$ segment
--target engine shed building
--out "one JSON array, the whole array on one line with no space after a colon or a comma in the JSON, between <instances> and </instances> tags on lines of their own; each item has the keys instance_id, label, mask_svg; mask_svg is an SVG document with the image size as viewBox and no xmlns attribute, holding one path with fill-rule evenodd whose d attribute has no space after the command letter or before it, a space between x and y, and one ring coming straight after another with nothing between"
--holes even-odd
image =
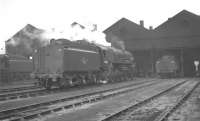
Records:
<instances>
[{"instance_id":1,"label":"engine shed building","mask_svg":"<svg viewBox=\"0 0 200 121\"><path fill-rule=\"evenodd\" d=\"M32 56L33 50L44 45L46 41L43 39L42 35L45 31L34 26L30 24L27 24L26 26L21 29L10 38L6 41L5 42L6 48L6 52L7 54L20 55L27 57L28 57Z\"/></svg>"},{"instance_id":2,"label":"engine shed building","mask_svg":"<svg viewBox=\"0 0 200 121\"><path fill-rule=\"evenodd\" d=\"M121 19L112 25L104 31L107 41L112 43L112 46L115 46L115 41L123 41L125 48L129 51L133 53L137 66L138 75L147 76L155 76L155 63L158 58L162 55L167 54L174 55L178 60L180 69L179 70L179 75L188 77L197 75L195 68L194 61L200 61L200 16L194 14L186 10L183 10L160 25L153 30L151 26L149 29L144 28L144 22L141 20L139 25L125 18Z\"/></svg>"}]
</instances>

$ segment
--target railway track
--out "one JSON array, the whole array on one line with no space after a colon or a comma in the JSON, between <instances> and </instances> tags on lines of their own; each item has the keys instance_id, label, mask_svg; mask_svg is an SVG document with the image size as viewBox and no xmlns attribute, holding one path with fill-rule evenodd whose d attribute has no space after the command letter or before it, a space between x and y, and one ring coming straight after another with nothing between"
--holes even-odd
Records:
<instances>
[{"instance_id":1,"label":"railway track","mask_svg":"<svg viewBox=\"0 0 200 121\"><path fill-rule=\"evenodd\" d=\"M32 90L30 89L26 91L19 91L0 94L0 102L5 101L13 100L17 99L21 99L33 97L42 96L52 94L59 93L67 91L70 91L70 89L71 89L71 92L74 89L76 88L74 88L66 89L57 89L47 90L43 88L37 88L33 89ZM143 82L137 82L133 84L127 86L127 87L139 84L146 83L146 81L141 81ZM84 87L83 87L80 89L87 88L87 86L86 86ZM154 81L156 80L151 80Z\"/></svg>"},{"instance_id":2,"label":"railway track","mask_svg":"<svg viewBox=\"0 0 200 121\"><path fill-rule=\"evenodd\" d=\"M0 94L0 102L2 101L6 101L11 100L23 98L33 97L40 96L51 93L53 91L49 91L41 88L36 88L34 89L30 90L32 89L27 90L29 89L23 91L19 91L13 92L9 93L11 92Z\"/></svg>"},{"instance_id":3,"label":"railway track","mask_svg":"<svg viewBox=\"0 0 200 121\"><path fill-rule=\"evenodd\" d=\"M23 86L25 87L20 87L10 88L0 89L0 94L4 93L8 93L20 91L24 91L27 90L41 88L37 86Z\"/></svg>"},{"instance_id":4,"label":"railway track","mask_svg":"<svg viewBox=\"0 0 200 121\"><path fill-rule=\"evenodd\" d=\"M191 83L191 87L189 88L182 88L181 85L181 84L176 85L154 95L139 102L115 113L114 114L109 116L102 120L100 121L148 121L165 121L169 115L173 113L174 110L186 100L199 84L200 83L195 82ZM164 96L175 90L178 90L178 88L183 89L180 92L180 90L175 93L170 99L170 95L168 98L161 98ZM172 102L168 104L166 104L166 100L170 100ZM166 105L162 105L163 102ZM159 99L160 101L162 103L159 103ZM164 100L164 102L161 101ZM161 106L166 106L164 107Z\"/></svg>"},{"instance_id":5,"label":"railway track","mask_svg":"<svg viewBox=\"0 0 200 121\"><path fill-rule=\"evenodd\" d=\"M105 99L118 95L132 91L149 86L153 85L158 84L158 81L149 82L141 84L129 86L129 87L118 88L106 90L98 92L94 92L87 94L80 95L72 97L64 98L61 99L44 102L32 104L30 105L26 105L22 107L18 107L10 109L0 111L0 120L3 120L8 119L11 121L27 120L30 119L35 118L42 115L50 114L50 113L59 111L65 109L63 110L69 109L87 104L93 103ZM162 81L159 82L162 83Z\"/></svg>"},{"instance_id":6,"label":"railway track","mask_svg":"<svg viewBox=\"0 0 200 121\"><path fill-rule=\"evenodd\" d=\"M168 121L199 121L199 118L196 117L199 117L199 101L200 97L199 99L200 89L200 85L198 85L196 89L189 95L188 96L183 102L176 106L176 108L167 116L165 120ZM196 80L199 81L199 79Z\"/></svg>"},{"instance_id":7,"label":"railway track","mask_svg":"<svg viewBox=\"0 0 200 121\"><path fill-rule=\"evenodd\" d=\"M167 121L168 120L168 116L169 117L184 103L188 98L189 100L189 98L191 95L199 85L200 83L199 83L195 85L192 89L187 92L189 93L185 93L180 100L178 100L172 107L166 108L168 109L164 111L160 116L161 117L159 117L154 121Z\"/></svg>"}]
</instances>

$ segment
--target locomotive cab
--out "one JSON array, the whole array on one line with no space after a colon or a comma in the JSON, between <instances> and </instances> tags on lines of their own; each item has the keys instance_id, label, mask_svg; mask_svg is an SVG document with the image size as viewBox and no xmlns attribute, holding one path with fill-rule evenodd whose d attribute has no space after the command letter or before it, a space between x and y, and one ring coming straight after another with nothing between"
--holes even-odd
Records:
<instances>
[{"instance_id":1,"label":"locomotive cab","mask_svg":"<svg viewBox=\"0 0 200 121\"><path fill-rule=\"evenodd\" d=\"M120 81L128 80L128 78L132 78L134 73L133 71L135 67L134 64L134 59L131 53L128 52L124 50L117 49L112 47L101 47L101 48L103 55L103 64L105 76L109 82Z\"/></svg>"}]
</instances>

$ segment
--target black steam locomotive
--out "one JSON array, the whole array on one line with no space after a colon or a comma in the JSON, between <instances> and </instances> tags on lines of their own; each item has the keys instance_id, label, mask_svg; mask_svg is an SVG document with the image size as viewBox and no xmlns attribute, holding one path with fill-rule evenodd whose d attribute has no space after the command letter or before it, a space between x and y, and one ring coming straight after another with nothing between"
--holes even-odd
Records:
<instances>
[{"instance_id":1,"label":"black steam locomotive","mask_svg":"<svg viewBox=\"0 0 200 121\"><path fill-rule=\"evenodd\" d=\"M32 73L33 69L33 65L32 60L26 58L26 57L19 55L6 54L2 54L1 56L0 54L0 83L9 83L16 82L24 80L26 80L30 79L30 74Z\"/></svg>"},{"instance_id":2,"label":"black steam locomotive","mask_svg":"<svg viewBox=\"0 0 200 121\"><path fill-rule=\"evenodd\" d=\"M71 41L64 39L59 39L57 40L51 40L50 44L44 47L42 47L36 50L33 55L34 61L34 71L32 74L33 77L37 79L42 86L49 89L53 87L59 87L59 88L77 85L83 84L102 83L112 82L117 81L126 80L132 78L134 74L135 65L133 56L128 52L124 50L120 50L112 47L107 47L88 42L83 40L79 41Z\"/></svg>"},{"instance_id":3,"label":"black steam locomotive","mask_svg":"<svg viewBox=\"0 0 200 121\"><path fill-rule=\"evenodd\" d=\"M175 57L176 56L170 55L163 55L163 56L159 58L156 62L155 66L156 68L156 72L161 78L165 78L176 77L178 76L178 72L180 68L179 65L179 63Z\"/></svg>"}]
</instances>

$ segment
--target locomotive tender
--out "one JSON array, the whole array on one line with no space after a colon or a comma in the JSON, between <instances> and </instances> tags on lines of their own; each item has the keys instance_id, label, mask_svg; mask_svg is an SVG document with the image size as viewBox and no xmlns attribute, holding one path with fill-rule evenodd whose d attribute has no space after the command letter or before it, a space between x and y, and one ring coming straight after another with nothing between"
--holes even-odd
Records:
<instances>
[{"instance_id":1,"label":"locomotive tender","mask_svg":"<svg viewBox=\"0 0 200 121\"><path fill-rule=\"evenodd\" d=\"M0 54L0 83L10 83L19 81L26 80L30 79L30 74L32 73L33 69L33 65L32 60L26 58L26 57L19 55L6 54L2 54L1 56Z\"/></svg>"},{"instance_id":2,"label":"locomotive tender","mask_svg":"<svg viewBox=\"0 0 200 121\"><path fill-rule=\"evenodd\" d=\"M39 83L44 87L49 89L53 87L57 87L61 88L75 85L86 84L98 83L108 81L106 82L125 80L125 79L133 77L134 63L133 64L134 59L132 55L128 52L124 50L119 50L111 47L107 47L87 42L83 40L77 41L71 41L64 39L60 39L56 40L51 40L50 44L44 47L35 50L33 57L34 59L34 66L35 68L33 74L34 78L38 79Z\"/></svg>"}]
</instances>

